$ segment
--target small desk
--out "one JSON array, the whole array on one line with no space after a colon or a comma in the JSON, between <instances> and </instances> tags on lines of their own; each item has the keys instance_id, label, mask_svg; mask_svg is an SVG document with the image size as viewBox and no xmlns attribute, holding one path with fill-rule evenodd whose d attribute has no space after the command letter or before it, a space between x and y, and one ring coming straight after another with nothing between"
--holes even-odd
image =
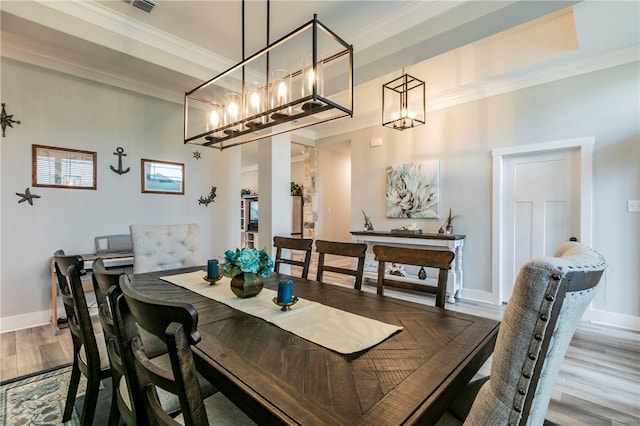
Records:
<instances>
[{"instance_id":1,"label":"small desk","mask_svg":"<svg viewBox=\"0 0 640 426\"><path fill-rule=\"evenodd\" d=\"M80 255L84 261L84 270L89 273L92 269L92 265L93 261L100 257L104 260L105 267L109 268L124 267L133 267L133 252L123 252L119 253L84 254ZM57 286L57 278L55 272L54 258L52 257L50 262L51 280L51 324L55 331L58 327L57 300L58 289ZM93 291L93 286L90 279L91 275L83 276L83 289L86 291Z\"/></svg>"},{"instance_id":2,"label":"small desk","mask_svg":"<svg viewBox=\"0 0 640 426\"><path fill-rule=\"evenodd\" d=\"M439 250L447 250L453 252L455 257L448 274L447 287L447 301L453 304L463 286L462 251L464 243L465 235L453 235L428 233L414 234L398 234L389 232L369 231L352 231L352 241L358 243L365 243L369 246L366 253L363 277L377 281L377 273L378 263L375 258L372 248L375 244ZM394 275L388 277L394 280L410 282L416 284L423 284L425 280L420 280L416 275L403 277ZM430 277L426 281L433 285L437 285L437 271Z\"/></svg>"},{"instance_id":3,"label":"small desk","mask_svg":"<svg viewBox=\"0 0 640 426\"><path fill-rule=\"evenodd\" d=\"M199 371L214 382L215 386L244 411L264 425L296 424L309 425L368 425L433 424L492 353L499 325L496 321L342 287L275 273L265 280L265 287L277 290L278 281L285 278L294 281L294 295L388 323L403 325L403 330L368 350L353 355L343 355L317 345L261 320L173 284L160 280L160 276L205 269L201 268L186 268L178 270L139 274L132 276L132 285L139 291L157 299L191 303L198 312L198 331L203 339L193 348Z\"/></svg>"}]
</instances>

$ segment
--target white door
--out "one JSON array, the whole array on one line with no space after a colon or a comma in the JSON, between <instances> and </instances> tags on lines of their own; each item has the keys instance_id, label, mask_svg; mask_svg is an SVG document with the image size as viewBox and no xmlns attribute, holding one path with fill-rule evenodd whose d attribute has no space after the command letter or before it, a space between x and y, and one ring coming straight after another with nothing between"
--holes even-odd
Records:
<instances>
[{"instance_id":1,"label":"white door","mask_svg":"<svg viewBox=\"0 0 640 426\"><path fill-rule=\"evenodd\" d=\"M502 275L501 302L506 302L511 297L514 281L521 266L530 259L543 256L551 256L559 245L573 237L580 238L580 148L570 148L559 150L517 154L503 157L502 216L502 256L501 261Z\"/></svg>"}]
</instances>

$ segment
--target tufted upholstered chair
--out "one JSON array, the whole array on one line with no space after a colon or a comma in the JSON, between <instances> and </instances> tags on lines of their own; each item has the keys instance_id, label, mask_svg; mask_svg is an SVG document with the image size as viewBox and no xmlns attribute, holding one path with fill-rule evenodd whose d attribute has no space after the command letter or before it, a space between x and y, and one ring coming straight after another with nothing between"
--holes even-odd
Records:
<instances>
[{"instance_id":1,"label":"tufted upholstered chair","mask_svg":"<svg viewBox=\"0 0 640 426\"><path fill-rule=\"evenodd\" d=\"M134 256L134 273L141 273L181 268L191 266L204 265L200 250L199 229L198 224L170 224L168 225L130 225L130 231Z\"/></svg>"},{"instance_id":2,"label":"tufted upholstered chair","mask_svg":"<svg viewBox=\"0 0 640 426\"><path fill-rule=\"evenodd\" d=\"M585 246L575 242L564 242L552 257L532 259L521 268L515 282L513 294L507 305L497 338L491 369L490 377L471 382L456 401L454 405L439 421L437 425L451 425L464 423L464 425L543 425L555 380L577 324L591 301L606 265L602 256Z\"/></svg>"}]
</instances>

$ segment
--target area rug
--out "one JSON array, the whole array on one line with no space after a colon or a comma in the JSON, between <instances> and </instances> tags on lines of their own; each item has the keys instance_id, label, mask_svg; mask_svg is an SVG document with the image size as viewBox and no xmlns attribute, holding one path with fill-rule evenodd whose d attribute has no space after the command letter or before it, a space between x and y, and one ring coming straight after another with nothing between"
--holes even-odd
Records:
<instances>
[{"instance_id":1,"label":"area rug","mask_svg":"<svg viewBox=\"0 0 640 426\"><path fill-rule=\"evenodd\" d=\"M0 426L45 425L79 425L79 420L75 409L70 421L62 423L62 418L71 372L71 366L62 367L18 378L0 384ZM86 380L83 376L80 382L78 400L85 391L86 387Z\"/></svg>"}]
</instances>

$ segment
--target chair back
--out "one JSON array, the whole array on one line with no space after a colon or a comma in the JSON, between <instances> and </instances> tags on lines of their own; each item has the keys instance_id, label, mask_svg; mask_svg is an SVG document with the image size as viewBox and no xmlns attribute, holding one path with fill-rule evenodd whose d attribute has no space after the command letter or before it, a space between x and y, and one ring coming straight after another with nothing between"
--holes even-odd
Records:
<instances>
[{"instance_id":1,"label":"chair back","mask_svg":"<svg viewBox=\"0 0 640 426\"><path fill-rule=\"evenodd\" d=\"M280 264L283 263L295 266L302 267L302 272L301 277L307 280L310 265L312 249L313 239L300 239L275 236L274 239L274 247L276 247L275 264L274 270L277 274L280 270ZM283 257L283 249L287 249L291 251L302 252L304 253L304 260L298 260L294 259L294 253L290 252L289 258Z\"/></svg>"},{"instance_id":2,"label":"chair back","mask_svg":"<svg viewBox=\"0 0 640 426\"><path fill-rule=\"evenodd\" d=\"M325 271L352 276L355 277L354 288L360 290L362 284L365 256L367 245L363 243L359 243L337 242L321 240L315 240L316 250L319 254L316 280L322 282ZM350 268L333 266L325 264L325 254L358 259L356 269Z\"/></svg>"},{"instance_id":3,"label":"chair back","mask_svg":"<svg viewBox=\"0 0 640 426\"><path fill-rule=\"evenodd\" d=\"M141 273L202 265L204 262L201 254L198 224L172 224L170 225L130 225L130 232L132 240L134 259L134 273Z\"/></svg>"},{"instance_id":4,"label":"chair back","mask_svg":"<svg viewBox=\"0 0 640 426\"><path fill-rule=\"evenodd\" d=\"M446 299L446 289L448 278L448 273L451 264L455 256L453 252L447 251L376 245L373 249L375 256L375 260L379 261L378 268L377 294L383 295L385 286L390 286L435 294L436 298L435 303L436 307L444 308ZM389 279L386 275L386 263L389 262L400 264L434 268L438 269L438 280L435 286L430 284L425 280L425 284L418 284Z\"/></svg>"},{"instance_id":5,"label":"chair back","mask_svg":"<svg viewBox=\"0 0 640 426\"><path fill-rule=\"evenodd\" d=\"M606 265L602 256L578 242L564 242L553 257L534 259L522 266L516 279L512 296L508 302L498 334L492 362L490 379L481 388L467 417L468 424L497 424L542 425L551 396L552 389L563 359L577 325L593 297Z\"/></svg>"},{"instance_id":6,"label":"chair back","mask_svg":"<svg viewBox=\"0 0 640 426\"><path fill-rule=\"evenodd\" d=\"M132 424L135 419L135 407L129 396L131 392L127 388L125 366L117 336L118 332L115 321L114 311L109 296L112 291L117 295L121 294L119 286L119 277L125 272L121 269L117 270L107 270L101 257L92 262L92 279L98 307L98 313L104 336L110 365L112 370L112 386L116 387L113 393L117 399L118 411L126 424Z\"/></svg>"},{"instance_id":7,"label":"chair back","mask_svg":"<svg viewBox=\"0 0 640 426\"><path fill-rule=\"evenodd\" d=\"M81 332L84 349L87 360L87 364L92 366L90 368L100 368L100 356L91 318L81 278L79 265L72 264L68 268L67 277L70 283L72 296L75 309L75 317L78 325Z\"/></svg>"},{"instance_id":8,"label":"chair back","mask_svg":"<svg viewBox=\"0 0 640 426\"><path fill-rule=\"evenodd\" d=\"M208 425L207 416L190 345L198 343L201 339L197 329L198 316L194 307L189 304L152 299L139 293L133 289L127 276L123 275L120 279L122 294L118 299L117 313L125 326L124 332L126 343L130 349L138 372L138 383L134 384L137 388L132 391L143 398L151 423L171 424L171 420L160 404L156 387L163 389L178 396L185 424ZM144 346L135 326L135 324L162 339L166 343L172 370L167 370L152 362L145 351Z\"/></svg>"},{"instance_id":9,"label":"chair back","mask_svg":"<svg viewBox=\"0 0 640 426\"><path fill-rule=\"evenodd\" d=\"M82 344L82 337L75 311L75 306L72 295L68 278L67 280L68 266L75 265L82 271L84 264L82 256L72 255L65 255L64 250L57 250L54 254L54 268L58 283L58 287L65 311L74 346Z\"/></svg>"}]
</instances>

